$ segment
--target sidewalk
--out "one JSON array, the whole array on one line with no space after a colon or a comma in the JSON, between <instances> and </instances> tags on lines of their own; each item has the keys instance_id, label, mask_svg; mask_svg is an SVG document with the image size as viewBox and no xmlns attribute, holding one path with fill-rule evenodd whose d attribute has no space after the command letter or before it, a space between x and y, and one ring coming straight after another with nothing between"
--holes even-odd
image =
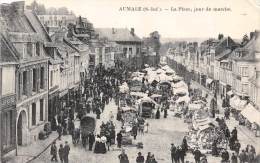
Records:
<instances>
[{"instance_id":1,"label":"sidewalk","mask_svg":"<svg viewBox=\"0 0 260 163\"><path fill-rule=\"evenodd\" d=\"M27 163L33 160L43 153L52 143L52 142L56 140L58 136L57 132L53 131L49 136L47 139L43 140L38 140L32 144L25 146L18 146L17 152L17 156L11 156L6 158L6 162L9 163Z\"/></svg>"}]
</instances>

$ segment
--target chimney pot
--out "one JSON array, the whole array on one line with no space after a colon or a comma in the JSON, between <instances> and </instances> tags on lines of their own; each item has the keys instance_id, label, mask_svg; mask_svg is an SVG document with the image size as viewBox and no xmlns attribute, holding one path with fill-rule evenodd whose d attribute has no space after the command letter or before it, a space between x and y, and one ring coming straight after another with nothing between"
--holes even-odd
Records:
<instances>
[{"instance_id":1,"label":"chimney pot","mask_svg":"<svg viewBox=\"0 0 260 163\"><path fill-rule=\"evenodd\" d=\"M135 32L134 28L131 28L131 34L134 35L135 35Z\"/></svg>"}]
</instances>

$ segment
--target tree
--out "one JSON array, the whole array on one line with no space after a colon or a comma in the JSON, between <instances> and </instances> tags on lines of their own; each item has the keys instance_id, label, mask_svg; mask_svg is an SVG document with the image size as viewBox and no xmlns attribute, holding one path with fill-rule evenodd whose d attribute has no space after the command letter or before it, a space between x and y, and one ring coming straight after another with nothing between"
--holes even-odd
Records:
<instances>
[{"instance_id":1,"label":"tree","mask_svg":"<svg viewBox=\"0 0 260 163\"><path fill-rule=\"evenodd\" d=\"M46 9L44 5L43 4L39 4L38 9L38 11L36 13L39 15L45 15L46 13Z\"/></svg>"},{"instance_id":2,"label":"tree","mask_svg":"<svg viewBox=\"0 0 260 163\"><path fill-rule=\"evenodd\" d=\"M69 10L65 7L62 7L57 9L57 14L60 15L68 15L69 14Z\"/></svg>"}]
</instances>

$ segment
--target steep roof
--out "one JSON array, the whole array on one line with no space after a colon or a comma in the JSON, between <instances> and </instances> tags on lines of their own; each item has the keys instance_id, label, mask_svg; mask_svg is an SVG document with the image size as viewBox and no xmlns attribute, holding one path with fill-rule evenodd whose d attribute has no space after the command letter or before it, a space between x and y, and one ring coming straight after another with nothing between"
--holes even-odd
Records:
<instances>
[{"instance_id":1,"label":"steep roof","mask_svg":"<svg viewBox=\"0 0 260 163\"><path fill-rule=\"evenodd\" d=\"M232 51L229 49L227 49L225 50L214 58L219 61L224 59L228 58L228 57L231 53Z\"/></svg>"},{"instance_id":2,"label":"steep roof","mask_svg":"<svg viewBox=\"0 0 260 163\"><path fill-rule=\"evenodd\" d=\"M235 49L230 58L235 60L242 61L255 61L256 57L256 53L259 53L260 51L260 33L259 31L255 31L253 36L249 41L249 42L242 47ZM240 57L239 55L238 57L237 53L241 53Z\"/></svg>"},{"instance_id":3,"label":"steep roof","mask_svg":"<svg viewBox=\"0 0 260 163\"><path fill-rule=\"evenodd\" d=\"M13 62L17 62L18 60L18 53L11 43L3 36L5 35L0 34L1 42L0 63Z\"/></svg>"},{"instance_id":4,"label":"steep roof","mask_svg":"<svg viewBox=\"0 0 260 163\"><path fill-rule=\"evenodd\" d=\"M126 28L97 28L95 29L96 33L98 33L100 37L104 37L108 38L109 41L127 42L141 42L141 40L137 35L133 34Z\"/></svg>"},{"instance_id":5,"label":"steep roof","mask_svg":"<svg viewBox=\"0 0 260 163\"><path fill-rule=\"evenodd\" d=\"M25 13L26 18L28 19L30 24L35 31L42 37L40 38L43 38L45 42L51 42L51 39L44 27L41 23L38 17L35 13L34 11L29 10L25 10L24 15Z\"/></svg>"}]
</instances>

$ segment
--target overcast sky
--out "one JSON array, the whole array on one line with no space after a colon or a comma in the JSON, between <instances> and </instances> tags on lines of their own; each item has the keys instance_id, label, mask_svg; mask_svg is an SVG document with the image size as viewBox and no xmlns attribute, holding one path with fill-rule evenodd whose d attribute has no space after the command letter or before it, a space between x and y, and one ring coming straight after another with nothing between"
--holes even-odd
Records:
<instances>
[{"instance_id":1,"label":"overcast sky","mask_svg":"<svg viewBox=\"0 0 260 163\"><path fill-rule=\"evenodd\" d=\"M260 9L257 4L260 6L259 0L37 0L38 3L43 3L47 7L60 7L64 6L74 11L77 15L81 15L88 18L94 25L94 27L125 27L129 28L134 27L137 34L142 37L147 35L154 30L158 30L162 37L216 37L220 33L236 38L241 38L245 34L256 29L260 29ZM230 12L204 12L200 13L186 12L172 12L168 11L158 12L125 12L119 11L119 7L128 7L126 6L155 7L161 7L162 9L174 7L192 7L190 8L199 7L229 7L233 10ZM9 2L15 0L0 0L0 2ZM33 0L26 0L26 4L30 4Z\"/></svg>"}]
</instances>

